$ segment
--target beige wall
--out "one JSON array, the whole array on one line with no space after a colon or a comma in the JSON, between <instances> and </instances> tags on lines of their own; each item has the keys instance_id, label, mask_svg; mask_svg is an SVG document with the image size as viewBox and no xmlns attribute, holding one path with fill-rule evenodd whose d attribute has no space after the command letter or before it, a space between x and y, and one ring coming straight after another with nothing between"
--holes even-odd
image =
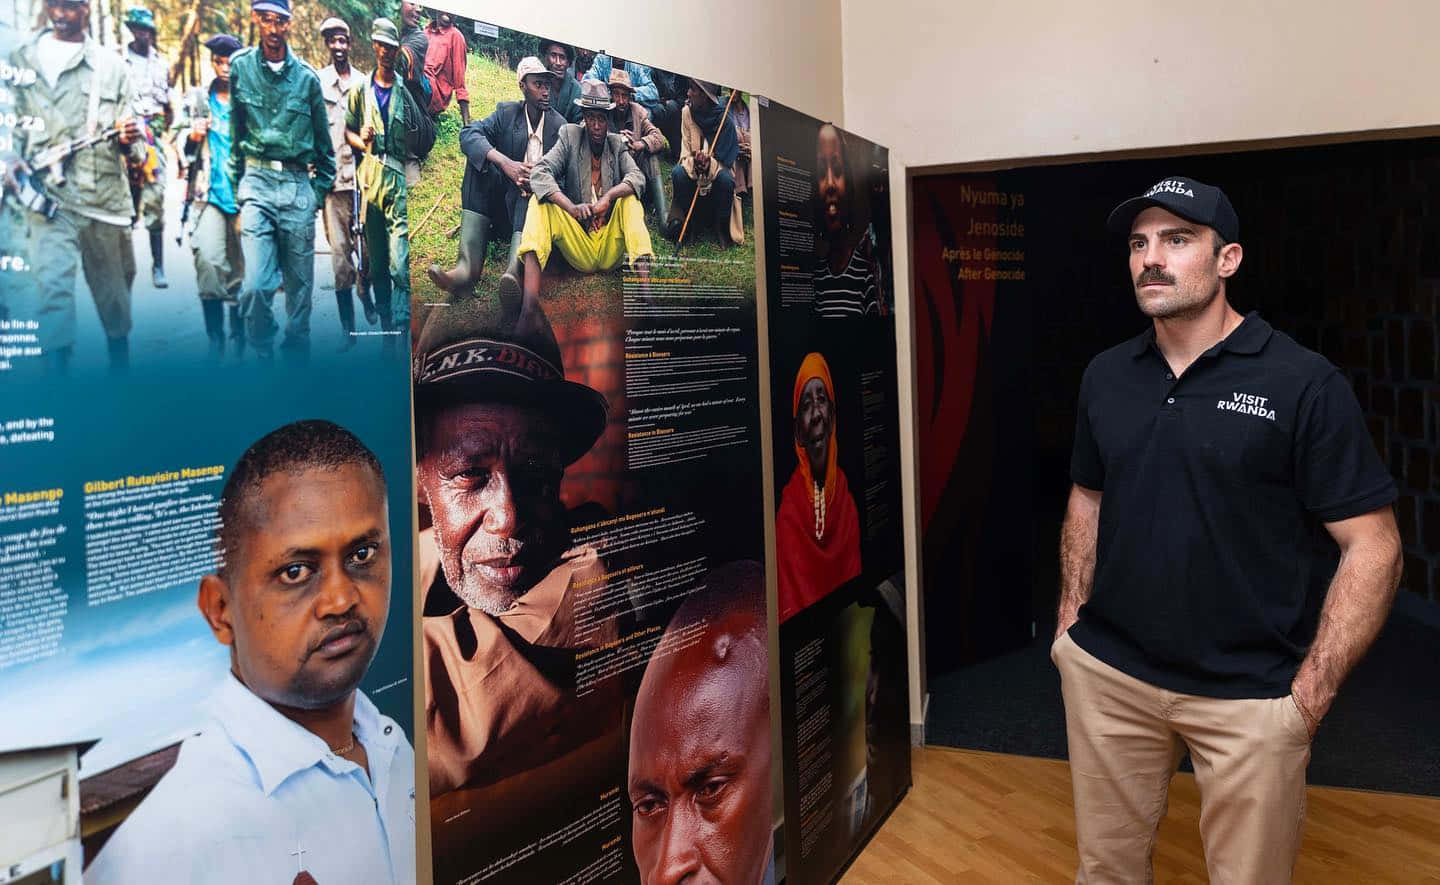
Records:
<instances>
[{"instance_id":1,"label":"beige wall","mask_svg":"<svg viewBox=\"0 0 1440 885\"><path fill-rule=\"evenodd\" d=\"M1005 4L935 0L842 0L846 127L893 147L913 166L1428 125L1440 121L1440 56L1433 39L1440 30L1440 4L1429 0L1379 0L1365 5L1339 0L1274 0L1264 3L1219 0L1177 5L1149 5L1115 0L1063 3L1052 0L1016 0Z\"/></svg>"},{"instance_id":2,"label":"beige wall","mask_svg":"<svg viewBox=\"0 0 1440 885\"><path fill-rule=\"evenodd\" d=\"M724 4L687 0L629 0L622 4L574 0L499 3L494 0L451 0L442 6L469 17L544 36L551 36L598 50L607 50L639 62L683 74L699 76L768 96L817 116L839 120L843 113L839 0L742 0Z\"/></svg>"}]
</instances>

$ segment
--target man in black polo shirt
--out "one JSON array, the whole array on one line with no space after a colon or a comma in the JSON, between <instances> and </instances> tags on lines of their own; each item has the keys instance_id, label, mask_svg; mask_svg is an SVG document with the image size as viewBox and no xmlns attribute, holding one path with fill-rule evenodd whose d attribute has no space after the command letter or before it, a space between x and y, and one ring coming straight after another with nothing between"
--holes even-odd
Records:
<instances>
[{"instance_id":1,"label":"man in black polo shirt","mask_svg":"<svg viewBox=\"0 0 1440 885\"><path fill-rule=\"evenodd\" d=\"M1080 857L1079 882L1149 882L1156 827L1165 810L1168 784L1185 749L1191 754L1202 798L1201 827L1211 883L1289 882L1300 840L1310 740L1347 674L1372 643L1386 616L1401 573L1400 543L1391 508L1397 490L1373 447L1353 392L1335 367L1252 314L1242 317L1228 304L1225 284L1242 262L1237 215L1222 191L1193 180L1174 176L1113 210L1110 229L1129 235L1129 264L1139 308L1154 323L1144 333L1095 357L1082 379L1071 469L1072 489L1061 535L1061 592L1053 657L1062 675Z\"/></svg>"}]
</instances>

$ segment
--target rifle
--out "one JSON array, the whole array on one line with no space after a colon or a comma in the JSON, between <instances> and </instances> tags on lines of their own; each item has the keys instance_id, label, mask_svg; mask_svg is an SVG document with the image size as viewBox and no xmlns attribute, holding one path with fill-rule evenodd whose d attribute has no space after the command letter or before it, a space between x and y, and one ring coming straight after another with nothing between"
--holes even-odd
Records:
<instances>
[{"instance_id":1,"label":"rifle","mask_svg":"<svg viewBox=\"0 0 1440 885\"><path fill-rule=\"evenodd\" d=\"M16 195L23 205L48 219L53 218L58 208L58 202L45 191L44 182L48 181L55 185L64 184L64 166L69 159L79 152L119 136L120 130L113 128L108 128L100 133L57 142L44 149L25 162L29 169L28 173L16 169L16 178L20 186Z\"/></svg>"},{"instance_id":2,"label":"rifle","mask_svg":"<svg viewBox=\"0 0 1440 885\"><path fill-rule=\"evenodd\" d=\"M186 184L180 219L180 226L175 239L177 245L181 245L194 200L196 178L200 165L200 155L206 148L206 141L191 142L187 131L177 156L183 166ZM187 117L193 119L210 119L208 97L191 92ZM180 141L180 137L177 133L176 141ZM192 154L191 145L195 146ZM185 162L188 156L189 162Z\"/></svg>"},{"instance_id":3,"label":"rifle","mask_svg":"<svg viewBox=\"0 0 1440 885\"><path fill-rule=\"evenodd\" d=\"M364 206L358 185L352 189L352 217L350 226L351 240L351 258L356 274L356 291L363 305L369 303L369 290L368 269L364 265L364 239L363 216Z\"/></svg>"}]
</instances>

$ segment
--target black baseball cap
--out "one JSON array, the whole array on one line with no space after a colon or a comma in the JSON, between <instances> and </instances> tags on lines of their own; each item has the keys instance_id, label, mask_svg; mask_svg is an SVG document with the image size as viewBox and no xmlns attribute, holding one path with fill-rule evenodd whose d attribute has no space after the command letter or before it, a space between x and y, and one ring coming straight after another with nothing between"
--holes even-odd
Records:
<instances>
[{"instance_id":1,"label":"black baseball cap","mask_svg":"<svg viewBox=\"0 0 1440 885\"><path fill-rule=\"evenodd\" d=\"M1225 193L1218 188L1184 176L1170 176L1157 183L1140 196L1125 200L1110 213L1107 223L1108 229L1115 233L1128 234L1137 215L1151 206L1162 207L1185 219L1214 229L1228 242L1237 242L1239 238L1239 222L1237 214Z\"/></svg>"}]
</instances>

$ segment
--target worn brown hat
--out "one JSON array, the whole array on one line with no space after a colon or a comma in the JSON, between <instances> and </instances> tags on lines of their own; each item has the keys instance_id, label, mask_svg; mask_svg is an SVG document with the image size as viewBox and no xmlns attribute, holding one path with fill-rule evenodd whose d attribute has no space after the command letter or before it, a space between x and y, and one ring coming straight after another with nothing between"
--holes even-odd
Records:
<instances>
[{"instance_id":1,"label":"worn brown hat","mask_svg":"<svg viewBox=\"0 0 1440 885\"><path fill-rule=\"evenodd\" d=\"M502 304L502 299L487 294L432 307L415 348L413 376L417 420L427 420L438 408L465 403L497 402L538 407L552 414L559 430L559 454L567 465L582 457L602 435L608 418L608 404L602 393L582 384L566 380L559 346L542 308L532 299Z\"/></svg>"},{"instance_id":2,"label":"worn brown hat","mask_svg":"<svg viewBox=\"0 0 1440 885\"><path fill-rule=\"evenodd\" d=\"M629 72L617 66L612 68L607 85L612 89L616 87L621 87L633 94L635 90Z\"/></svg>"},{"instance_id":3,"label":"worn brown hat","mask_svg":"<svg viewBox=\"0 0 1440 885\"><path fill-rule=\"evenodd\" d=\"M546 67L537 57L527 56L520 61L516 69L517 84L523 86L525 77L533 75L538 76L546 76L554 79L558 79L556 75Z\"/></svg>"}]
</instances>

